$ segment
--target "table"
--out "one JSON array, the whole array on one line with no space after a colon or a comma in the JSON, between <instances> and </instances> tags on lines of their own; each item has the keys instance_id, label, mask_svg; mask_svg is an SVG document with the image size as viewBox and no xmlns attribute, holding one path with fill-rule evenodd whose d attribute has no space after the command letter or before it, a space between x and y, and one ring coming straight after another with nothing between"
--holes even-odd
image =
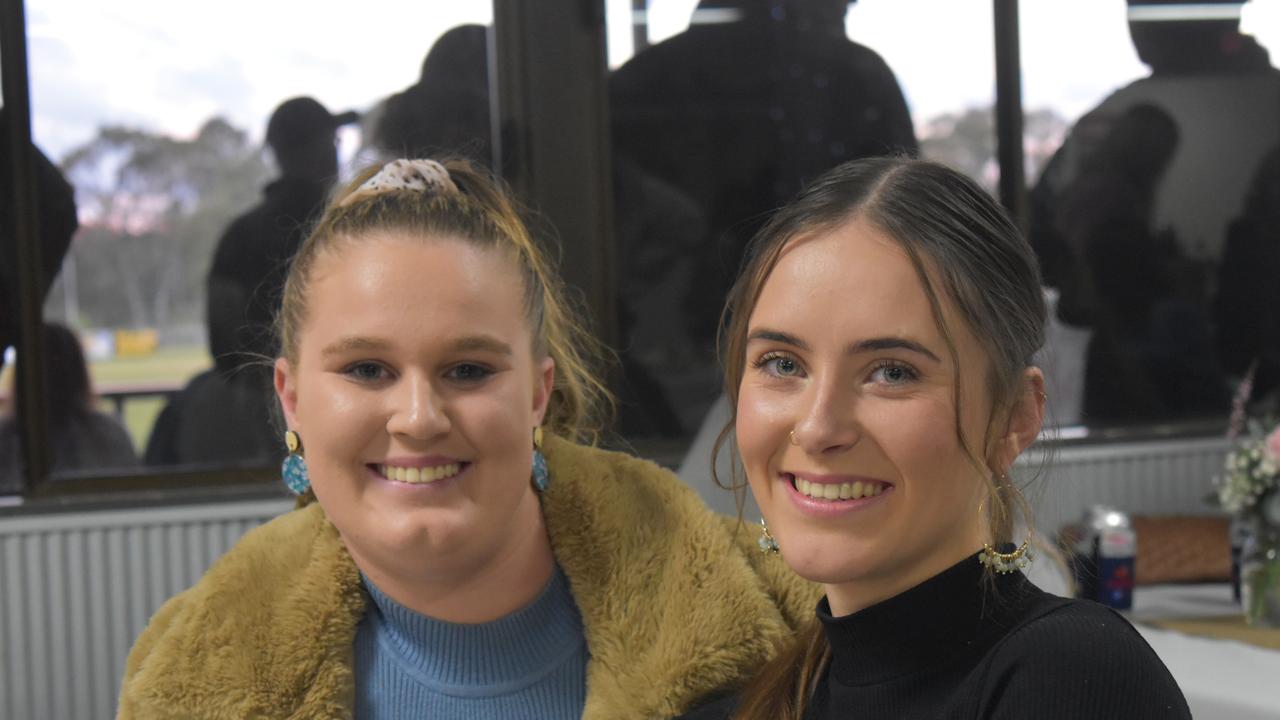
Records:
<instances>
[{"instance_id":1,"label":"table","mask_svg":"<svg viewBox=\"0 0 1280 720\"><path fill-rule=\"evenodd\" d=\"M1133 609L1125 614L1164 662L1181 688L1195 718L1207 720L1280 720L1280 652L1235 641L1193 636L1144 624L1143 621L1189 617L1201 617L1239 613L1239 606L1232 599L1230 586L1226 584L1140 586L1135 590Z\"/></svg>"}]
</instances>

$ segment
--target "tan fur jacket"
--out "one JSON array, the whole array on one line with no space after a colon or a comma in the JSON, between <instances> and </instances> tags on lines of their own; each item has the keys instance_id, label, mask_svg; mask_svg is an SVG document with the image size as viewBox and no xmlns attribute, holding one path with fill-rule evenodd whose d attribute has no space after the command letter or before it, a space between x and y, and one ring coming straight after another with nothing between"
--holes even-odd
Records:
<instances>
[{"instance_id":1,"label":"tan fur jacket","mask_svg":"<svg viewBox=\"0 0 1280 720\"><path fill-rule=\"evenodd\" d=\"M646 461L548 438L546 452L553 482L541 500L552 545L582 615L589 653L584 719L665 718L681 713L703 697L743 682L770 655L775 644L811 615L820 592L795 576L775 557L764 557L755 547L755 533L709 511L690 489L666 471ZM368 602L355 565L319 505L314 503L252 530L193 587L165 603L136 642L128 658L119 709L119 718L351 718L354 700L353 647L356 628Z\"/></svg>"}]
</instances>

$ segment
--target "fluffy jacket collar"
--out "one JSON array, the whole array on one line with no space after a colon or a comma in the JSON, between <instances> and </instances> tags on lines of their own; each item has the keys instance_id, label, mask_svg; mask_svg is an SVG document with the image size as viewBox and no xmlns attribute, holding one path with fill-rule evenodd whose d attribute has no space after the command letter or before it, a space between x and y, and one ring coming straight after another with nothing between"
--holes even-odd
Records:
<instances>
[{"instance_id":1,"label":"fluffy jacket collar","mask_svg":"<svg viewBox=\"0 0 1280 720\"><path fill-rule=\"evenodd\" d=\"M542 499L551 544L582 614L590 656L584 718L667 718L681 713L702 698L744 682L798 623L809 618L820 592L756 549L750 531L709 511L690 489L666 471L646 461L549 438L545 449L554 480ZM319 505L314 503L251 531L194 586L159 609L129 655L119 709L119 718L183 717L350 718L353 704L352 648L357 625L368 603L353 562Z\"/></svg>"}]
</instances>

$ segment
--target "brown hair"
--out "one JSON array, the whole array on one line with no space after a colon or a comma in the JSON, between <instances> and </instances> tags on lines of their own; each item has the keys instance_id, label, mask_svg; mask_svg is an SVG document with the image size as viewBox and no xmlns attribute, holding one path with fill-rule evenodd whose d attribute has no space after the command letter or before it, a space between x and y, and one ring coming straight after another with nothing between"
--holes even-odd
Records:
<instances>
[{"instance_id":1,"label":"brown hair","mask_svg":"<svg viewBox=\"0 0 1280 720\"><path fill-rule=\"evenodd\" d=\"M721 321L722 357L732 416L717 440L712 462L734 430L739 387L744 371L748 322L763 287L789 241L833 230L856 218L869 222L899 244L911 260L928 298L934 319L946 343L954 367L960 368L954 337L944 321L942 297L949 299L990 356L987 386L993 405L980 454L962 431L960 386L953 388L957 438L988 484L988 522L994 542L1011 539L1015 510L1008 501L1017 493L1008 478L996 478L983 460L999 418L1006 417L1022 387L1022 375L1044 340L1045 309L1035 255L1002 208L971 179L942 165L913 159L885 157L848 162L826 173L775 214L755 238L744 268L731 292ZM741 720L800 718L830 652L816 619L748 684L735 717ZM742 492L735 465L730 489Z\"/></svg>"},{"instance_id":2,"label":"brown hair","mask_svg":"<svg viewBox=\"0 0 1280 720\"><path fill-rule=\"evenodd\" d=\"M456 189L420 190L402 188L356 191L385 166L368 167L336 195L291 262L277 324L281 355L292 363L297 359L298 335L306 319L309 279L317 258L378 231L399 230L428 240L445 236L507 253L517 264L524 286L524 306L533 336L535 354L550 356L555 362L554 384L543 426L551 432L576 441L597 442L604 414L611 403L610 393L592 369L603 356L603 346L585 329L566 297L565 288L546 252L535 242L517 205L502 182L465 160L445 160L441 161Z\"/></svg>"}]
</instances>

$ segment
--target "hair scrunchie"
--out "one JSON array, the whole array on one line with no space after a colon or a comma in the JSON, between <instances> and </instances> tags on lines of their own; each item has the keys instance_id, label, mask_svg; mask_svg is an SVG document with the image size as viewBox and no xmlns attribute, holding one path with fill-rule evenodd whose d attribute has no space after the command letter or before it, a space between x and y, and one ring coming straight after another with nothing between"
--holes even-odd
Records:
<instances>
[{"instance_id":1,"label":"hair scrunchie","mask_svg":"<svg viewBox=\"0 0 1280 720\"><path fill-rule=\"evenodd\" d=\"M374 175L340 201L339 205L344 206L349 205L360 199L395 190L410 190L433 194L446 194L459 192L447 169L437 161L429 159L397 159L386 164Z\"/></svg>"}]
</instances>

